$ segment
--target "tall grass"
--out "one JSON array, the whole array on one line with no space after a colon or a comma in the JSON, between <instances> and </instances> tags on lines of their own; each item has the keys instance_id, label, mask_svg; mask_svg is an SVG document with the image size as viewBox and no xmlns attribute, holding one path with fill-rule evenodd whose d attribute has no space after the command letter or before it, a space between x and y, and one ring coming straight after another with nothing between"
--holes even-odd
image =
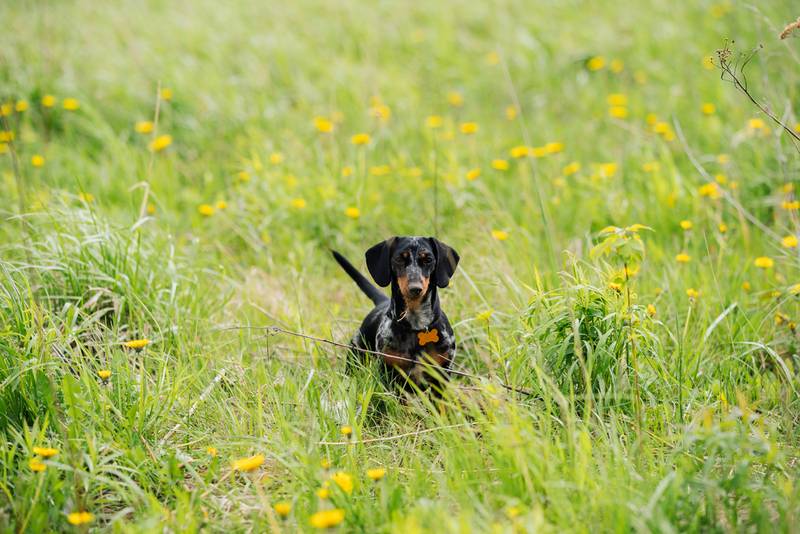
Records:
<instances>
[{"instance_id":1,"label":"tall grass","mask_svg":"<svg viewBox=\"0 0 800 534\"><path fill-rule=\"evenodd\" d=\"M607 1L375 4L298 2L277 4L126 2L104 5L78 0L37 5L10 1L1 5L0 60L0 103L11 103L7 118L20 166L15 175L6 142L0 149L0 386L0 531L308 531L316 512L341 508L347 532L796 531L800 506L798 483L798 265L796 192L797 152L787 134L767 121L704 61L729 37L742 49L765 44L746 70L751 87L787 125L796 123L798 40L777 40L778 32L798 15L789 2L616 3ZM459 341L455 376L441 404L425 396L406 399L380 383L370 368L348 375L341 349L266 329L269 325L346 343L369 306L328 255L332 247L358 262L365 248L392 234L436 235L457 249L463 261L442 299ZM645 224L638 271L615 255L590 255L609 225L624 227ZM261 454L265 461L251 472L236 471L230 462ZM157 131L141 133L135 123L153 119L159 87ZM148 149L155 137L167 134L174 140L163 151ZM72 525L81 510L93 514L86 526ZM369 133L366 146L350 142L356 133ZM381 480L370 480L369 468L387 469ZM47 446L59 451L48 458L33 449ZM64 109L64 98L77 98L79 109Z\"/></svg>"}]
</instances>

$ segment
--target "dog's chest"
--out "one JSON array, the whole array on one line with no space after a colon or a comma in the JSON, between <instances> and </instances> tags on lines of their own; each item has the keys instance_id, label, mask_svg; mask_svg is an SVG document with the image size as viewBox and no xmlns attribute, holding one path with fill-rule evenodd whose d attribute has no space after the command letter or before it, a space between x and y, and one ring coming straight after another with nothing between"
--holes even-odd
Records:
<instances>
[{"instance_id":1,"label":"dog's chest","mask_svg":"<svg viewBox=\"0 0 800 534\"><path fill-rule=\"evenodd\" d=\"M433 320L433 312L430 306L423 306L413 310L409 310L406 312L405 319L413 330L426 330Z\"/></svg>"}]
</instances>

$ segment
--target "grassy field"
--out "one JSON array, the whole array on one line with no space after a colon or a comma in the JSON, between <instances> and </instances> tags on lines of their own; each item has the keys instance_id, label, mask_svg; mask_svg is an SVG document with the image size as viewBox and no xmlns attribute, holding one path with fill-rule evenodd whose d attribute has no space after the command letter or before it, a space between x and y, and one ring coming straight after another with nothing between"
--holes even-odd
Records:
<instances>
[{"instance_id":1,"label":"grassy field","mask_svg":"<svg viewBox=\"0 0 800 534\"><path fill-rule=\"evenodd\" d=\"M721 76L715 51L732 40L733 60L763 44L743 71L753 96L792 129L800 120L800 39L777 36L799 14L795 1L691 1L310 2L19 1L0 2L0 132L0 532L89 531L136 532L296 532L328 527L344 532L797 532L800 524L800 434L798 196L799 144ZM371 304L331 259L329 248L340 250L364 270L363 251L391 235L435 235L458 250L462 261L442 300L460 342L454 379L442 406L423 396L405 402L365 371L346 374L343 349L269 329L282 329L346 343Z\"/></svg>"}]
</instances>

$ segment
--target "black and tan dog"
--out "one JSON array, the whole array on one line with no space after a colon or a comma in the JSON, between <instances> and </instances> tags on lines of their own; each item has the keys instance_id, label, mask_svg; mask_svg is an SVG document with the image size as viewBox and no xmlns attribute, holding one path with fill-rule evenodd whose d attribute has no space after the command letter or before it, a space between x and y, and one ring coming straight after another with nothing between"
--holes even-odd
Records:
<instances>
[{"instance_id":1,"label":"black and tan dog","mask_svg":"<svg viewBox=\"0 0 800 534\"><path fill-rule=\"evenodd\" d=\"M339 253L331 251L337 261L376 306L366 317L352 340L353 347L382 353L382 367L388 382L400 385L405 389L426 389L432 386L435 392L440 393L455 353L455 337L447 317L441 309L437 289L447 287L459 261L459 256L455 250L433 237L393 237L370 248L365 254L368 270L377 284L382 287L391 286L391 297L387 297ZM372 356L354 349L352 356L362 363Z\"/></svg>"}]
</instances>

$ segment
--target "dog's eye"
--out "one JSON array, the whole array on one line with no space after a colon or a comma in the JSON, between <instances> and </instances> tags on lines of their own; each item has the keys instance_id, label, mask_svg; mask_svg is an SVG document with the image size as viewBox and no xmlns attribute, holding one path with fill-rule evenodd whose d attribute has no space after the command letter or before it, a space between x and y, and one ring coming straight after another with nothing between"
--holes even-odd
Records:
<instances>
[{"instance_id":1,"label":"dog's eye","mask_svg":"<svg viewBox=\"0 0 800 534\"><path fill-rule=\"evenodd\" d=\"M428 264L432 263L433 260L431 256L430 256L425 255L420 258L420 261L424 264L428 265Z\"/></svg>"}]
</instances>

